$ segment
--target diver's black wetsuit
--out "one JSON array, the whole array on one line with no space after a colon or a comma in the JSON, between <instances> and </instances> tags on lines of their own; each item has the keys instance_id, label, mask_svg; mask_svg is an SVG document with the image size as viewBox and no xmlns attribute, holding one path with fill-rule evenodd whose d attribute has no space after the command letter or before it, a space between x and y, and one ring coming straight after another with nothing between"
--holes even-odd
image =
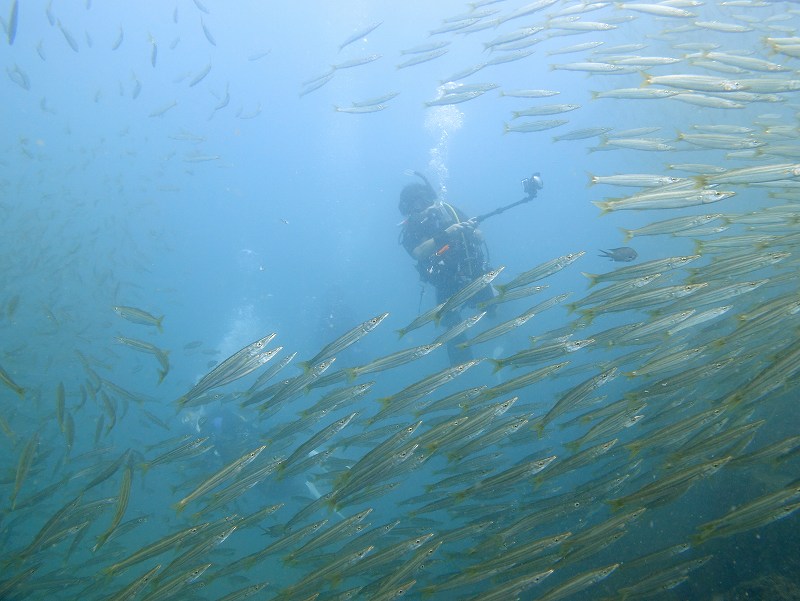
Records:
<instances>
[{"instance_id":1,"label":"diver's black wetsuit","mask_svg":"<svg viewBox=\"0 0 800 601\"><path fill-rule=\"evenodd\" d=\"M490 271L483 249L482 239L473 231L466 228L454 235L448 236L444 233L445 229L454 224L465 221L469 218L458 209L445 202L438 202L423 211L411 214L405 221L399 240L409 254L413 255L413 251L426 240L441 238L446 239L446 243L435 249L433 254L418 261L417 266L421 280L432 284L436 291L436 303L441 303L478 277ZM461 334L447 344L451 364L461 363L470 359L472 355L469 349L460 349L455 345L466 339L466 334ZM487 286L469 300L467 304L474 308L477 303L492 298L494 294L491 286ZM449 328L461 321L460 311L449 311L442 318L442 322L445 327Z\"/></svg>"}]
</instances>

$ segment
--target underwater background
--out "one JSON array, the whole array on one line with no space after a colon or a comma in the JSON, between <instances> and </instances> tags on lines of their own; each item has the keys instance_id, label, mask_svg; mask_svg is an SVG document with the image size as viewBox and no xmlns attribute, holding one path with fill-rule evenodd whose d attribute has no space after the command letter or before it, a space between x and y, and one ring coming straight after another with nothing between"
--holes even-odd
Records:
<instances>
[{"instance_id":1,"label":"underwater background","mask_svg":"<svg viewBox=\"0 0 800 601\"><path fill-rule=\"evenodd\" d=\"M0 217L0 599L638 599L796 599L798 594L798 314L798 295L800 6L791 2L744 1L640 3L407 1L229 2L198 0L127 2L3 2ZM454 374L441 347L384 370L357 369L404 349L431 344L444 330L431 323L397 334L436 303L398 239L403 219L396 202L415 171L426 174L442 199L476 216L527 197L521 181L538 172L544 185L536 197L480 224L502 294L524 287L514 278L542 266L524 285L545 286L506 303L468 332L471 337L534 309L521 324L471 348L479 363ZM635 247L635 260L614 263L597 250ZM317 377L295 364L336 359ZM265 349L282 349L267 358L248 346L274 332ZM257 378L294 352L297 358L267 380ZM326 395L360 384L324 407ZM535 359L516 356L534 347L546 349ZM587 295L621 283L602 300ZM389 313L372 331L363 324Z\"/></svg>"}]
</instances>

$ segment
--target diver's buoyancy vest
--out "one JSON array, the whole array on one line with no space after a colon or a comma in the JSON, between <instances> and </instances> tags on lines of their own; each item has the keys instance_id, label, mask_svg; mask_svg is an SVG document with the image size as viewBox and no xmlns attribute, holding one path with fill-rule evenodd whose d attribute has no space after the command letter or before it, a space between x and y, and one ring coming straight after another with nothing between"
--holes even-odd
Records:
<instances>
[{"instance_id":1,"label":"diver's buoyancy vest","mask_svg":"<svg viewBox=\"0 0 800 601\"><path fill-rule=\"evenodd\" d=\"M419 261L417 266L422 279L431 283L435 286L451 284L455 279L465 279L472 280L486 271L485 259L481 242L475 235L468 232L462 231L459 235L441 248L436 248L430 256ZM437 233L456 223L466 219L453 206L446 202L442 202L427 209L426 219L434 219L435 223L426 227Z\"/></svg>"}]
</instances>

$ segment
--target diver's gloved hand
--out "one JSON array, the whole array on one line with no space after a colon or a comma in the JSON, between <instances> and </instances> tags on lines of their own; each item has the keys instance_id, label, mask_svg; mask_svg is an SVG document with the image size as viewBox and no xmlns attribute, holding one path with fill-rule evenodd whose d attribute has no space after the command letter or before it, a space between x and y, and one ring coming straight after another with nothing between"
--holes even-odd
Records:
<instances>
[{"instance_id":1,"label":"diver's gloved hand","mask_svg":"<svg viewBox=\"0 0 800 601\"><path fill-rule=\"evenodd\" d=\"M446 233L452 236L461 233L474 232L477 225L477 221L475 217L467 220L454 224L445 229Z\"/></svg>"}]
</instances>

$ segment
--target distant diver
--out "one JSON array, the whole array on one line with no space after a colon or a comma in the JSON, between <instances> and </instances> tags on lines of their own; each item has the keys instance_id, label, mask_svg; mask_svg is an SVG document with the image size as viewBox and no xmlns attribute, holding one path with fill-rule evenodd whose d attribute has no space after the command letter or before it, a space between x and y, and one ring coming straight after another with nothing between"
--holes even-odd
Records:
<instances>
[{"instance_id":1,"label":"distant diver","mask_svg":"<svg viewBox=\"0 0 800 601\"><path fill-rule=\"evenodd\" d=\"M430 284L436 289L436 304L442 303L474 280L490 271L483 236L477 228L477 218L470 219L459 209L437 198L437 194L425 176L418 172L413 172L424 182L408 184L401 191L398 208L405 218L399 240L406 250L417 262L416 266L422 281ZM447 343L449 359L453 365L472 359L471 350L459 348L455 345L467 338L463 333ZM488 300L494 296L493 287L487 286L469 300L468 306L475 307L479 302ZM442 323L447 329L461 322L460 312L453 309L442 316Z\"/></svg>"}]
</instances>

